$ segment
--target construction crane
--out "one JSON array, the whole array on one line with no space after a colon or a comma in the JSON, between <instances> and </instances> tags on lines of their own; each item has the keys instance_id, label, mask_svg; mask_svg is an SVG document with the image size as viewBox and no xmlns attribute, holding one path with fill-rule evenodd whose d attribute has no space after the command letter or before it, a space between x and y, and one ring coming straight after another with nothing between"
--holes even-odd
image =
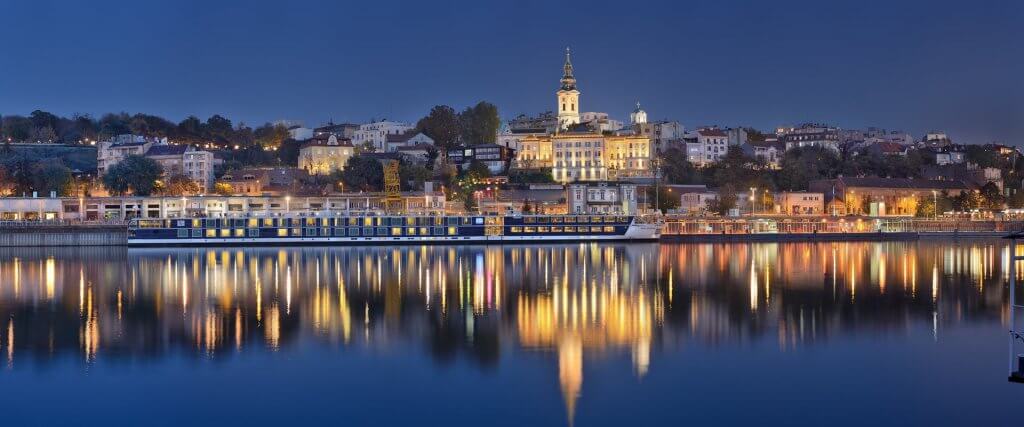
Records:
<instances>
[{"instance_id":1,"label":"construction crane","mask_svg":"<svg viewBox=\"0 0 1024 427\"><path fill-rule=\"evenodd\" d=\"M385 208L388 213L401 213L402 209L402 200L400 190L399 162L395 160L390 160L385 164L384 169L385 193Z\"/></svg>"}]
</instances>

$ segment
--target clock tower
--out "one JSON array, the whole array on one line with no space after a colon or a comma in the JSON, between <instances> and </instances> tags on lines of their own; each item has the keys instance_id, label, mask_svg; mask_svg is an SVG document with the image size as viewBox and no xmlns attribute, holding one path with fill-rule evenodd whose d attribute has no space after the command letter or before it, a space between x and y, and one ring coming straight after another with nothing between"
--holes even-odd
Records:
<instances>
[{"instance_id":1,"label":"clock tower","mask_svg":"<svg viewBox=\"0 0 1024 427\"><path fill-rule=\"evenodd\" d=\"M566 56L563 75L560 88L557 92L558 104L558 122L560 130L564 130L569 127L580 123L579 102L579 92L576 86L576 80L573 74L573 68L570 58L570 50L566 47Z\"/></svg>"}]
</instances>

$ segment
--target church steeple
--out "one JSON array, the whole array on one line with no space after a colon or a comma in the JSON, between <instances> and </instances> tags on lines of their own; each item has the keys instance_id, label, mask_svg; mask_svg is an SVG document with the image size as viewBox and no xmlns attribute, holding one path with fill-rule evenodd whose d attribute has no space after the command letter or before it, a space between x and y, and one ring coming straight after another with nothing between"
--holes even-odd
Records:
<instances>
[{"instance_id":1,"label":"church steeple","mask_svg":"<svg viewBox=\"0 0 1024 427\"><path fill-rule=\"evenodd\" d=\"M576 90L576 80L573 74L573 68L570 56L571 52L568 46L566 49L566 54L565 63L563 68L564 72L563 76L561 80L561 90Z\"/></svg>"}]
</instances>

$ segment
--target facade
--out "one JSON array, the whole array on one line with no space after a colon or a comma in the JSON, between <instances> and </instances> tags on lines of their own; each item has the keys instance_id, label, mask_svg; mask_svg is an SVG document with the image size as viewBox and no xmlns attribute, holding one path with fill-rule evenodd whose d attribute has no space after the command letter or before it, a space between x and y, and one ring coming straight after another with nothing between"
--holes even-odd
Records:
<instances>
[{"instance_id":1,"label":"facade","mask_svg":"<svg viewBox=\"0 0 1024 427\"><path fill-rule=\"evenodd\" d=\"M784 155L784 148L780 143L774 142L749 141L740 147L746 155L757 159L763 162L768 169L777 170L781 167L782 156Z\"/></svg>"},{"instance_id":2,"label":"facade","mask_svg":"<svg viewBox=\"0 0 1024 427\"><path fill-rule=\"evenodd\" d=\"M580 93L576 86L576 80L573 75L573 68L570 59L570 52L568 48L566 50L566 58L564 66L564 74L561 80L561 85L557 93L558 128L561 130L580 123L579 104L579 97Z\"/></svg>"},{"instance_id":3,"label":"facade","mask_svg":"<svg viewBox=\"0 0 1024 427\"><path fill-rule=\"evenodd\" d=\"M585 124L587 127L596 132L612 132L617 131L623 128L623 123L617 120L611 119L607 113L599 112L585 112L580 115L581 123Z\"/></svg>"},{"instance_id":4,"label":"facade","mask_svg":"<svg viewBox=\"0 0 1024 427\"><path fill-rule=\"evenodd\" d=\"M262 196L319 194L318 189L306 187L305 183L309 180L310 175L305 169L286 167L266 167L262 168L246 168L238 170L228 171L217 180L217 184L225 184L231 187L231 195Z\"/></svg>"},{"instance_id":5,"label":"facade","mask_svg":"<svg viewBox=\"0 0 1024 427\"><path fill-rule=\"evenodd\" d=\"M634 184L601 182L584 184L580 183L567 185L567 209L569 214L612 214L631 215L637 213L637 186Z\"/></svg>"},{"instance_id":6,"label":"facade","mask_svg":"<svg viewBox=\"0 0 1024 427\"><path fill-rule=\"evenodd\" d=\"M422 165L428 163L430 155L430 150L433 149L433 145L423 144L418 144L416 145L412 145L397 147L396 152L400 154L405 158L414 163Z\"/></svg>"},{"instance_id":7,"label":"facade","mask_svg":"<svg viewBox=\"0 0 1024 427\"><path fill-rule=\"evenodd\" d=\"M548 135L549 132L542 128L524 128L518 129L510 127L505 127L504 129L500 130L496 136L496 143L512 150L516 152L520 151L522 140L527 137L542 137Z\"/></svg>"},{"instance_id":8,"label":"facade","mask_svg":"<svg viewBox=\"0 0 1024 427\"><path fill-rule=\"evenodd\" d=\"M386 135L386 152L393 152L397 150L401 147L407 147L421 145L434 146L434 140L421 132L410 131L403 134Z\"/></svg>"},{"instance_id":9,"label":"facade","mask_svg":"<svg viewBox=\"0 0 1024 427\"><path fill-rule=\"evenodd\" d=\"M448 150L446 154L449 162L466 169L472 163L476 161L484 163L488 168L492 174L504 174L512 158L512 152L506 147L496 144L482 144L468 147L454 147Z\"/></svg>"},{"instance_id":10,"label":"facade","mask_svg":"<svg viewBox=\"0 0 1024 427\"><path fill-rule=\"evenodd\" d=\"M378 152L386 151L387 135L400 135L415 129L411 124L393 121L383 120L381 121L360 125L358 130L355 131L352 140L353 145L358 146L369 144Z\"/></svg>"},{"instance_id":11,"label":"facade","mask_svg":"<svg viewBox=\"0 0 1024 427\"><path fill-rule=\"evenodd\" d=\"M647 113L640 107L640 103L638 101L634 110L630 115L630 121L631 125L646 124L648 120L647 117Z\"/></svg>"},{"instance_id":12,"label":"facade","mask_svg":"<svg viewBox=\"0 0 1024 427\"><path fill-rule=\"evenodd\" d=\"M813 146L826 148L838 152L839 150L839 133L837 128L824 125L810 124L805 124L797 128L781 129L780 138L785 145L786 150L802 147L811 147Z\"/></svg>"},{"instance_id":13,"label":"facade","mask_svg":"<svg viewBox=\"0 0 1024 427\"><path fill-rule=\"evenodd\" d=\"M300 148L298 163L299 168L305 170L312 175L325 175L345 168L349 159L354 155L354 148L350 140L340 139L335 134L326 134L326 136L317 136L304 143Z\"/></svg>"},{"instance_id":14,"label":"facade","mask_svg":"<svg viewBox=\"0 0 1024 427\"><path fill-rule=\"evenodd\" d=\"M312 138L315 134L313 129L302 126L293 126L288 128L288 131L291 138L295 140L300 141Z\"/></svg>"},{"instance_id":15,"label":"facade","mask_svg":"<svg viewBox=\"0 0 1024 427\"><path fill-rule=\"evenodd\" d=\"M680 213L691 215L703 215L709 213L709 204L717 200L718 196L717 192L709 190L703 186L699 186L703 188L695 188L683 191L675 190L680 193L680 203L677 209Z\"/></svg>"},{"instance_id":16,"label":"facade","mask_svg":"<svg viewBox=\"0 0 1024 427\"><path fill-rule=\"evenodd\" d=\"M781 192L775 194L774 201L775 209L775 213L785 215L821 215L824 210L825 197L823 193L815 192Z\"/></svg>"},{"instance_id":17,"label":"facade","mask_svg":"<svg viewBox=\"0 0 1024 427\"><path fill-rule=\"evenodd\" d=\"M705 166L717 162L723 158L728 151L728 137L726 133L716 128L703 128L695 131L689 142L686 143L688 160L693 164L697 166Z\"/></svg>"},{"instance_id":18,"label":"facade","mask_svg":"<svg viewBox=\"0 0 1024 427\"><path fill-rule=\"evenodd\" d=\"M912 216L916 214L918 203L922 198L933 197L941 193L953 197L971 189L961 180L938 180L891 178L857 178L843 177L835 179L816 180L810 182L808 191L822 193L830 201L840 199L846 206L847 213L877 216Z\"/></svg>"},{"instance_id":19,"label":"facade","mask_svg":"<svg viewBox=\"0 0 1024 427\"><path fill-rule=\"evenodd\" d=\"M671 144L676 143L681 144L686 135L684 127L678 121L658 121L656 122L647 122L634 124L632 134L646 137L651 140L653 147L652 155L665 151ZM646 116L645 111L642 115Z\"/></svg>"},{"instance_id":20,"label":"facade","mask_svg":"<svg viewBox=\"0 0 1024 427\"><path fill-rule=\"evenodd\" d=\"M97 150L97 165L98 173L101 177L109 169L130 155L139 155L152 159L161 165L165 177L176 175L183 175L194 181L205 190L209 190L213 184L215 160L213 153L197 149L193 146L172 144L168 143L166 139L159 140L149 139L136 135L120 135L113 140L101 142Z\"/></svg>"},{"instance_id":21,"label":"facade","mask_svg":"<svg viewBox=\"0 0 1024 427\"><path fill-rule=\"evenodd\" d=\"M511 131L528 131L532 133L554 133L558 128L558 118L553 111L548 111L536 116L529 116L522 114L509 121L508 126Z\"/></svg>"}]
</instances>

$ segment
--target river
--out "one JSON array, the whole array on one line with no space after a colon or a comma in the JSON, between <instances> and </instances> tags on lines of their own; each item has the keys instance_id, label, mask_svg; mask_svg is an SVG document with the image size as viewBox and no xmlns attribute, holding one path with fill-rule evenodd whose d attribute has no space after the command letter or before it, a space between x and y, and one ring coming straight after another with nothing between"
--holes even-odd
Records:
<instances>
[{"instance_id":1,"label":"river","mask_svg":"<svg viewBox=\"0 0 1024 427\"><path fill-rule=\"evenodd\" d=\"M1007 383L1008 245L1000 240L924 240L911 242L667 244L607 244L199 249L48 248L0 250L0 415L3 425L292 425L707 425L711 424L898 425L1020 425L1024 384Z\"/></svg>"}]
</instances>

